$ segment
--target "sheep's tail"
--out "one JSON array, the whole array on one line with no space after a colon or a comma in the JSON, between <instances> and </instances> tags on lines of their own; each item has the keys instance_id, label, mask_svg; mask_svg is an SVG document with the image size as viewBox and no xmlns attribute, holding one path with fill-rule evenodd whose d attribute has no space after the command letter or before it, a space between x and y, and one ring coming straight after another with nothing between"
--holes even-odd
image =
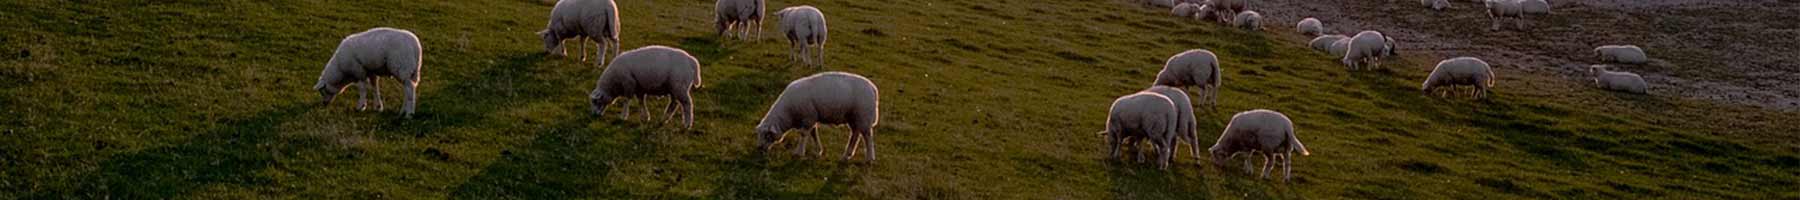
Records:
<instances>
[{"instance_id":1,"label":"sheep's tail","mask_svg":"<svg viewBox=\"0 0 1800 200\"><path fill-rule=\"evenodd\" d=\"M1290 139L1293 144L1295 148L1298 148L1303 156L1308 156L1311 154L1310 153L1301 142L1294 133L1295 131L1290 131Z\"/></svg>"}]
</instances>

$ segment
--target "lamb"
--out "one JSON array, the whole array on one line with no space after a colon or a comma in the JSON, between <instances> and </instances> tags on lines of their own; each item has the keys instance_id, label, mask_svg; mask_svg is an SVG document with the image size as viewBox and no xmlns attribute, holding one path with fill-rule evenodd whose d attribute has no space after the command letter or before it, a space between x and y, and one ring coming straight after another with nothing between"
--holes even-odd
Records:
<instances>
[{"instance_id":1,"label":"lamb","mask_svg":"<svg viewBox=\"0 0 1800 200\"><path fill-rule=\"evenodd\" d=\"M603 71L594 89L590 94L591 112L597 116L603 116L607 106L613 103L615 99L630 97L638 98L647 119L651 117L649 108L646 102L649 96L669 96L671 102L665 110L668 116L664 121L674 117L678 106L685 118L684 128L691 128L694 119L693 104L690 93L692 89L701 87L701 70L698 60L683 50L664 46L652 45L624 52L617 56ZM629 119L629 103L621 103L622 118Z\"/></svg>"},{"instance_id":2,"label":"lamb","mask_svg":"<svg viewBox=\"0 0 1800 200\"><path fill-rule=\"evenodd\" d=\"M822 156L824 149L817 135L817 124L838 125L847 125L851 132L843 159L850 160L855 154L859 144L866 149L866 158L872 162L876 160L874 133L874 128L879 121L879 94L877 86L868 79L856 74L841 72L823 72L793 81L787 86L755 128L759 150L766 150L781 142L787 131L797 129L805 135L813 139L812 144L818 144L818 155ZM805 155L807 141L801 139L794 150L795 155Z\"/></svg>"},{"instance_id":3,"label":"lamb","mask_svg":"<svg viewBox=\"0 0 1800 200\"><path fill-rule=\"evenodd\" d=\"M1348 36L1342 35L1332 34L1334 35L1323 35L1316 37L1309 42L1309 46L1316 50L1323 52L1332 52L1334 44L1341 40L1348 38Z\"/></svg>"},{"instance_id":4,"label":"lamb","mask_svg":"<svg viewBox=\"0 0 1800 200\"><path fill-rule=\"evenodd\" d=\"M1613 62L1625 64L1642 64L1647 63L1649 59L1643 49L1634 45L1606 45L1598 47L1593 50L1594 54L1604 62Z\"/></svg>"},{"instance_id":5,"label":"lamb","mask_svg":"<svg viewBox=\"0 0 1800 200\"><path fill-rule=\"evenodd\" d=\"M1478 98L1485 98L1488 89L1494 86L1494 82L1496 78L1488 63L1477 58L1471 57L1458 57L1441 61L1422 84L1421 92L1429 94L1435 89L1448 86L1472 86L1474 89L1474 96Z\"/></svg>"},{"instance_id":6,"label":"lamb","mask_svg":"<svg viewBox=\"0 0 1800 200\"><path fill-rule=\"evenodd\" d=\"M1192 106L1189 98L1185 91L1178 88L1163 86L1154 86L1144 91L1160 94L1170 99L1174 106L1177 112L1177 124L1175 128L1175 137L1184 143L1191 144L1191 155L1196 159L1201 159L1199 150L1201 146L1200 142L1197 137L1196 128L1197 124ZM1176 145L1171 144L1171 148L1174 149Z\"/></svg>"},{"instance_id":7,"label":"lamb","mask_svg":"<svg viewBox=\"0 0 1800 200\"><path fill-rule=\"evenodd\" d=\"M1305 18L1298 23L1296 29L1301 33L1305 35L1312 36L1316 36L1324 34L1325 30L1324 25L1323 27L1322 22L1314 18Z\"/></svg>"},{"instance_id":8,"label":"lamb","mask_svg":"<svg viewBox=\"0 0 1800 200\"><path fill-rule=\"evenodd\" d=\"M1179 125L1178 112L1172 102L1168 97L1152 92L1140 92L1120 97L1114 101L1109 111L1106 130L1097 133L1108 136L1109 159L1119 159L1119 145L1126 142L1130 148L1135 149L1135 142L1141 139L1148 139L1155 148L1159 168L1167 169L1174 151L1174 138ZM1143 161L1140 152L1139 161Z\"/></svg>"},{"instance_id":9,"label":"lamb","mask_svg":"<svg viewBox=\"0 0 1800 200\"><path fill-rule=\"evenodd\" d=\"M1442 10L1450 7L1450 3L1446 0L1421 0L1422 4L1434 10Z\"/></svg>"},{"instance_id":10,"label":"lamb","mask_svg":"<svg viewBox=\"0 0 1800 200\"><path fill-rule=\"evenodd\" d=\"M1254 11L1250 11L1246 10L1237 14L1233 19L1233 25L1242 28L1253 31L1261 29L1260 22L1261 18L1262 18L1260 14Z\"/></svg>"},{"instance_id":11,"label":"lamb","mask_svg":"<svg viewBox=\"0 0 1800 200\"><path fill-rule=\"evenodd\" d=\"M756 38L760 38L761 28L762 21L765 15L764 9L766 0L718 0L715 4L715 24L718 35L726 36L728 31L735 30L740 31L738 38L748 38L753 30L756 34Z\"/></svg>"},{"instance_id":12,"label":"lamb","mask_svg":"<svg viewBox=\"0 0 1800 200\"><path fill-rule=\"evenodd\" d=\"M1353 70L1361 69L1361 62L1370 62L1374 66L1379 66L1378 59L1398 55L1396 50L1395 44L1392 39L1377 31L1363 31L1350 38L1348 48L1341 61L1346 66Z\"/></svg>"},{"instance_id":13,"label":"lamb","mask_svg":"<svg viewBox=\"0 0 1800 200\"><path fill-rule=\"evenodd\" d=\"M1488 15L1493 24L1490 30L1496 30L1501 28L1500 22L1501 18L1509 18L1522 19L1524 12L1522 5L1523 0L1485 0L1484 4L1487 8ZM1520 26L1522 29L1523 21L1515 20L1515 26Z\"/></svg>"},{"instance_id":14,"label":"lamb","mask_svg":"<svg viewBox=\"0 0 1800 200\"><path fill-rule=\"evenodd\" d=\"M1263 109L1256 109L1235 114L1229 122L1215 145L1209 148L1214 166L1224 170L1226 161L1234 157L1239 153L1245 153L1261 156L1264 160L1261 178L1267 178L1272 168L1272 158L1284 167L1285 180L1290 180L1292 176L1291 169L1292 152L1298 150L1303 156L1311 154L1298 139L1294 125L1290 118L1279 112ZM1253 174L1250 162L1252 158L1246 158L1245 163L1246 172Z\"/></svg>"},{"instance_id":15,"label":"lamb","mask_svg":"<svg viewBox=\"0 0 1800 200\"><path fill-rule=\"evenodd\" d=\"M1167 86L1181 88L1192 86L1198 87L1196 98L1206 98L1206 104L1217 107L1217 93L1220 85L1222 85L1221 77L1222 75L1217 56L1208 50L1200 49L1192 49L1171 57L1167 60L1162 70L1158 72L1157 77L1152 86Z\"/></svg>"},{"instance_id":16,"label":"lamb","mask_svg":"<svg viewBox=\"0 0 1800 200\"><path fill-rule=\"evenodd\" d=\"M1648 86L1647 82L1639 75L1634 73L1612 71L1608 69L1608 66L1602 65L1591 65L1590 72L1595 74L1595 82L1601 89L1615 91L1639 94L1647 94Z\"/></svg>"},{"instance_id":17,"label":"lamb","mask_svg":"<svg viewBox=\"0 0 1800 200\"><path fill-rule=\"evenodd\" d=\"M1551 10L1550 5L1546 0L1524 0L1520 2L1520 9L1523 14L1542 15L1550 14Z\"/></svg>"},{"instance_id":18,"label":"lamb","mask_svg":"<svg viewBox=\"0 0 1800 200\"><path fill-rule=\"evenodd\" d=\"M826 21L821 11L811 6L805 5L785 8L774 14L781 17L781 31L786 35L792 46L792 53L790 59L800 61L805 64L823 67L825 58L825 44L828 38ZM808 48L815 45L818 47L817 51L818 55L815 63L808 52Z\"/></svg>"},{"instance_id":19,"label":"lamb","mask_svg":"<svg viewBox=\"0 0 1800 200\"><path fill-rule=\"evenodd\" d=\"M1172 8L1172 14L1179 17L1194 17L1199 14L1198 12L1200 8L1199 4L1187 3L1182 3Z\"/></svg>"},{"instance_id":20,"label":"lamb","mask_svg":"<svg viewBox=\"0 0 1800 200\"><path fill-rule=\"evenodd\" d=\"M563 56L562 43L565 39L575 38L585 45L587 40L594 40L600 43L597 58L597 65L606 63L606 56L609 49L616 54L621 50L619 46L619 21L617 9L612 0L561 0L553 7L546 29L537 32L545 46L545 51L556 56Z\"/></svg>"},{"instance_id":21,"label":"lamb","mask_svg":"<svg viewBox=\"0 0 1800 200\"><path fill-rule=\"evenodd\" d=\"M356 83L359 89L356 110L366 110L368 105L364 98L370 91L374 92L374 106L376 110L384 110L379 89L378 77L386 76L394 78L400 82L405 96L403 111L405 117L410 119L416 108L416 89L422 78L422 47L417 36L408 30L383 27L379 27L350 35L341 40L331 57L325 65L318 80L313 88L321 94L321 105L329 105L337 95L345 90L352 83Z\"/></svg>"}]
</instances>

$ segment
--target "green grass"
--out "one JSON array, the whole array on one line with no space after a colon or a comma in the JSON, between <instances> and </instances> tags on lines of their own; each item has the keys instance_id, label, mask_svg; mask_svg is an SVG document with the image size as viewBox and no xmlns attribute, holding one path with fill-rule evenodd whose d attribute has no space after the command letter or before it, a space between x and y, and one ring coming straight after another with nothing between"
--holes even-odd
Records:
<instances>
[{"instance_id":1,"label":"green grass","mask_svg":"<svg viewBox=\"0 0 1800 200\"><path fill-rule=\"evenodd\" d=\"M1567 198L1795 198L1800 161L1793 152L1794 115L1680 99L1602 93L1567 80L1507 74L1491 100L1425 97L1415 90L1433 57L1387 63L1393 70L1349 73L1325 55L1308 50L1284 29L1252 33L1184 21L1121 1L770 1L769 10L806 3L823 9L832 27L827 70L862 73L881 87L883 118L876 131L880 161L839 162L847 130L838 127L822 129L828 149L823 159L796 158L782 149L762 155L753 150L752 128L787 81L823 70L786 64L786 43L771 33L760 42L720 41L711 35L711 0L621 1L624 49L660 44L684 49L702 59L706 88L696 91L696 128L679 132L676 125L587 115L585 96L602 69L570 58L546 58L534 32L542 28L550 7L535 1L86 1L0 0L0 97L0 198L225 198L536 198L959 199L1392 198L1404 199ZM1185 153L1171 170L1104 161L1100 131L1111 99L1146 87L1167 56L1192 48L1211 49L1222 57L1226 76L1219 111L1200 114L1201 138L1215 138L1231 113L1260 107L1281 111L1298 121L1299 135L1315 155L1296 158L1293 182L1259 180L1238 170L1200 166ZM386 78L388 112L355 112L347 98L320 108L310 88L335 44L345 35L380 26L411 29L423 39L426 56L416 119L399 117L400 90Z\"/></svg>"}]
</instances>

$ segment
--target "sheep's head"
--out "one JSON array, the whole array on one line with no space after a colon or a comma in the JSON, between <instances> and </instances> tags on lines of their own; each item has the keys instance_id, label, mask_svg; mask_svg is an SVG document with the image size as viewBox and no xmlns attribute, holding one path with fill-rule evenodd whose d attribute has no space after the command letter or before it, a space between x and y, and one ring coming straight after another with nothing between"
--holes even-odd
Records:
<instances>
[{"instance_id":1,"label":"sheep's head","mask_svg":"<svg viewBox=\"0 0 1800 200\"><path fill-rule=\"evenodd\" d=\"M1209 149L1209 153L1211 154L1211 160L1213 165L1221 170L1225 170L1225 162L1231 158L1232 153L1220 150L1216 148L1212 148L1214 149Z\"/></svg>"},{"instance_id":2,"label":"sheep's head","mask_svg":"<svg viewBox=\"0 0 1800 200\"><path fill-rule=\"evenodd\" d=\"M757 150L769 150L773 145L781 142L783 131L777 130L777 128L765 123L766 124L759 124L755 130L757 141Z\"/></svg>"},{"instance_id":3,"label":"sheep's head","mask_svg":"<svg viewBox=\"0 0 1800 200\"><path fill-rule=\"evenodd\" d=\"M1383 37L1386 42L1386 46L1383 53L1387 56L1399 56L1397 49L1399 48L1396 42L1390 37Z\"/></svg>"},{"instance_id":4,"label":"sheep's head","mask_svg":"<svg viewBox=\"0 0 1800 200\"><path fill-rule=\"evenodd\" d=\"M544 30L537 32L541 39L544 44L545 50L549 54L557 56L565 56L564 52L560 51L561 45L561 38L554 34L549 30Z\"/></svg>"},{"instance_id":5,"label":"sheep's head","mask_svg":"<svg viewBox=\"0 0 1800 200\"><path fill-rule=\"evenodd\" d=\"M595 89L590 95L591 113L595 116L603 116L604 112L606 108L614 99L614 97L607 94L602 89Z\"/></svg>"},{"instance_id":6,"label":"sheep's head","mask_svg":"<svg viewBox=\"0 0 1800 200\"><path fill-rule=\"evenodd\" d=\"M321 96L320 105L327 105L334 100L335 96L339 94L348 87L348 83L339 83L342 81L332 80L328 78L322 78L315 85L313 89L319 92Z\"/></svg>"}]
</instances>

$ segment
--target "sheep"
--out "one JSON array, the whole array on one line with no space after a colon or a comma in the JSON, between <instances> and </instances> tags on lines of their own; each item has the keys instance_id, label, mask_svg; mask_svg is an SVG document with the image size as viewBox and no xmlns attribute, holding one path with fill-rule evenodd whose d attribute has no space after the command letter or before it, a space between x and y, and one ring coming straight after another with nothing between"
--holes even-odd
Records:
<instances>
[{"instance_id":1,"label":"sheep","mask_svg":"<svg viewBox=\"0 0 1800 200\"><path fill-rule=\"evenodd\" d=\"M1206 5L1210 4L1210 0L1207 2L1209 3L1201 4L1200 6L1193 16L1195 20L1204 21L1211 21L1217 23L1223 23L1225 18L1221 16L1216 12L1217 7L1212 5Z\"/></svg>"},{"instance_id":2,"label":"sheep","mask_svg":"<svg viewBox=\"0 0 1800 200\"><path fill-rule=\"evenodd\" d=\"M1200 8L1199 4L1187 3L1182 3L1172 8L1172 14L1179 17L1194 17L1199 14L1197 13Z\"/></svg>"},{"instance_id":3,"label":"sheep","mask_svg":"<svg viewBox=\"0 0 1800 200\"><path fill-rule=\"evenodd\" d=\"M752 31L756 32L756 38L760 40L761 26L765 13L764 9L766 2L765 0L718 0L715 4L715 25L717 30L717 34L721 36L727 36L728 31L735 30L740 31L738 38L749 38Z\"/></svg>"},{"instance_id":4,"label":"sheep","mask_svg":"<svg viewBox=\"0 0 1800 200\"><path fill-rule=\"evenodd\" d=\"M1550 14L1551 10L1550 5L1546 0L1524 0L1520 2L1520 7L1522 14L1541 15L1545 15Z\"/></svg>"},{"instance_id":5,"label":"sheep","mask_svg":"<svg viewBox=\"0 0 1800 200\"><path fill-rule=\"evenodd\" d=\"M337 95L344 91L350 83L355 83L359 89L356 110L366 110L368 106L365 98L369 92L374 91L374 108L382 111L384 106L379 89L378 77L386 76L395 78L400 83L405 96L403 111L405 118L411 119L416 107L416 89L422 79L422 46L417 36L408 30L383 27L378 27L350 35L342 39L325 65L318 80L313 88L321 94L321 105L329 105Z\"/></svg>"},{"instance_id":6,"label":"sheep","mask_svg":"<svg viewBox=\"0 0 1800 200\"><path fill-rule=\"evenodd\" d=\"M1353 70L1361 69L1361 62L1369 62L1374 66L1379 66L1379 60L1386 57L1398 55L1396 49L1395 44L1392 39L1377 31L1363 31L1350 38L1345 54L1342 58L1341 62Z\"/></svg>"},{"instance_id":7,"label":"sheep","mask_svg":"<svg viewBox=\"0 0 1800 200\"><path fill-rule=\"evenodd\" d=\"M596 65L606 64L606 57L609 49L615 54L621 50L619 46L619 21L617 9L612 0L561 0L553 7L546 29L537 32L545 46L545 51L556 56L564 56L561 43L566 39L574 38L581 41L582 45L586 45L586 40L595 40L599 45ZM585 52L583 57L585 61Z\"/></svg>"},{"instance_id":8,"label":"sheep","mask_svg":"<svg viewBox=\"0 0 1800 200\"><path fill-rule=\"evenodd\" d=\"M1313 18L1305 18L1298 23L1296 29L1301 33L1308 36L1316 36L1324 34L1325 30L1324 25L1323 27L1322 22L1317 19Z\"/></svg>"},{"instance_id":9,"label":"sheep","mask_svg":"<svg viewBox=\"0 0 1800 200\"><path fill-rule=\"evenodd\" d=\"M1501 28L1500 22L1501 18L1510 18L1521 19L1524 12L1523 8L1521 6L1523 0L1485 0L1484 4L1487 8L1487 12L1493 25L1491 26L1490 30L1497 30ZM1523 21L1519 20L1515 20L1515 26L1522 28Z\"/></svg>"},{"instance_id":10,"label":"sheep","mask_svg":"<svg viewBox=\"0 0 1800 200\"><path fill-rule=\"evenodd\" d=\"M1225 169L1225 162L1241 152L1261 156L1264 160L1261 178L1268 178L1271 169L1273 169L1272 160L1284 167L1284 180L1292 180L1291 163L1293 151L1298 150L1303 156L1311 154L1297 137L1296 130L1291 119L1279 112L1263 109L1258 109L1234 114L1215 144L1209 148L1213 165L1218 168ZM1253 158L1245 158L1245 172L1253 174L1250 163Z\"/></svg>"},{"instance_id":11,"label":"sheep","mask_svg":"<svg viewBox=\"0 0 1800 200\"><path fill-rule=\"evenodd\" d=\"M1485 98L1489 88L1493 87L1496 77L1489 64L1486 62L1474 57L1459 57L1444 60L1438 63L1434 69L1422 84L1421 89L1422 93L1430 94L1435 89L1448 86L1471 86L1475 89L1473 94L1477 98Z\"/></svg>"},{"instance_id":12,"label":"sheep","mask_svg":"<svg viewBox=\"0 0 1800 200\"><path fill-rule=\"evenodd\" d=\"M1309 46L1316 50L1323 52L1331 52L1333 45L1339 41L1348 38L1348 36L1342 35L1333 34L1331 35L1323 35L1316 37L1309 42Z\"/></svg>"},{"instance_id":13,"label":"sheep","mask_svg":"<svg viewBox=\"0 0 1800 200\"><path fill-rule=\"evenodd\" d=\"M1227 17L1231 17L1235 14L1239 14L1244 11L1248 11L1248 0L1210 0L1207 5L1211 5L1215 10L1216 14L1223 20L1236 20L1234 19L1224 19Z\"/></svg>"},{"instance_id":14,"label":"sheep","mask_svg":"<svg viewBox=\"0 0 1800 200\"><path fill-rule=\"evenodd\" d=\"M1643 49L1634 45L1607 45L1603 46L1597 47L1593 50L1595 56L1600 58L1601 61L1606 62L1613 62L1625 64L1640 64L1647 63L1649 59Z\"/></svg>"},{"instance_id":15,"label":"sheep","mask_svg":"<svg viewBox=\"0 0 1800 200\"><path fill-rule=\"evenodd\" d=\"M1260 25L1261 15L1254 11L1250 11L1246 10L1237 14L1233 19L1233 25L1242 28L1253 31L1261 29Z\"/></svg>"},{"instance_id":16,"label":"sheep","mask_svg":"<svg viewBox=\"0 0 1800 200\"><path fill-rule=\"evenodd\" d=\"M664 46L652 45L624 52L620 54L605 68L590 95L591 111L595 116L603 116L607 106L613 103L615 99L630 97L638 98L639 104L644 106L646 120L651 117L647 101L649 96L669 96L671 101L665 111L669 115L664 121L674 117L678 106L685 118L684 128L691 128L694 119L692 98L690 93L692 89L701 87L701 70L698 60L683 50ZM621 103L622 118L629 119L629 102Z\"/></svg>"},{"instance_id":17,"label":"sheep","mask_svg":"<svg viewBox=\"0 0 1800 200\"><path fill-rule=\"evenodd\" d=\"M1177 124L1175 137L1184 143L1191 144L1191 155L1196 159L1201 159L1199 150L1201 145L1197 135L1196 128L1197 124L1192 106L1189 98L1185 91L1178 88L1166 86L1153 86L1145 91L1159 94L1169 98L1177 112ZM1175 150L1175 145L1171 143L1171 148Z\"/></svg>"},{"instance_id":18,"label":"sheep","mask_svg":"<svg viewBox=\"0 0 1800 200\"><path fill-rule=\"evenodd\" d=\"M1421 0L1422 4L1434 10L1442 10L1450 7L1450 4L1448 0Z\"/></svg>"},{"instance_id":19,"label":"sheep","mask_svg":"<svg viewBox=\"0 0 1800 200\"><path fill-rule=\"evenodd\" d=\"M1327 50L1328 53L1335 57L1342 57L1346 55L1349 49L1350 44L1352 40L1348 38L1344 38L1333 42Z\"/></svg>"},{"instance_id":20,"label":"sheep","mask_svg":"<svg viewBox=\"0 0 1800 200\"><path fill-rule=\"evenodd\" d=\"M1115 100L1110 109L1105 130L1096 134L1106 135L1108 141L1109 159L1120 159L1119 149L1120 143L1126 143L1128 148L1136 149L1136 141L1147 138L1154 147L1157 157L1157 163L1160 169L1167 169L1171 157L1174 152L1174 141L1179 122L1178 113L1173 103L1168 97L1152 92L1137 92L1137 93L1120 97ZM1138 161L1143 161L1141 152Z\"/></svg>"},{"instance_id":21,"label":"sheep","mask_svg":"<svg viewBox=\"0 0 1800 200\"><path fill-rule=\"evenodd\" d=\"M790 59L799 61L805 64L821 67L825 66L825 45L828 38L826 21L821 11L811 6L801 5L803 6L788 7L776 12L775 15L781 17L781 32L786 35L792 46L792 53ZM817 45L817 62L815 63L808 53L808 47Z\"/></svg>"},{"instance_id":22,"label":"sheep","mask_svg":"<svg viewBox=\"0 0 1800 200\"><path fill-rule=\"evenodd\" d=\"M781 141L786 132L796 129L807 137L811 137L819 149L817 155L823 156L824 148L817 135L817 124L838 125L847 125L851 132L843 159L850 160L856 152L858 145L865 147L867 160L871 162L876 160L874 136L874 128L879 121L879 94L877 86L868 79L856 74L841 72L823 72L793 81L782 92L755 128L759 150L767 150ZM805 155L807 141L801 139L794 150L795 155Z\"/></svg>"},{"instance_id":23,"label":"sheep","mask_svg":"<svg viewBox=\"0 0 1800 200\"><path fill-rule=\"evenodd\" d=\"M1167 86L1181 88L1192 86L1198 87L1196 91L1196 98L1206 98L1205 103L1213 107L1217 106L1217 94L1219 87L1222 83L1222 75L1217 56L1211 51L1203 49L1192 49L1168 58L1162 70L1158 72L1157 77L1151 86Z\"/></svg>"},{"instance_id":24,"label":"sheep","mask_svg":"<svg viewBox=\"0 0 1800 200\"><path fill-rule=\"evenodd\" d=\"M1639 94L1647 94L1648 86L1647 82L1639 75L1634 73L1613 71L1609 70L1607 65L1591 65L1589 71L1595 75L1595 84L1602 89L1607 90L1616 91Z\"/></svg>"}]
</instances>

